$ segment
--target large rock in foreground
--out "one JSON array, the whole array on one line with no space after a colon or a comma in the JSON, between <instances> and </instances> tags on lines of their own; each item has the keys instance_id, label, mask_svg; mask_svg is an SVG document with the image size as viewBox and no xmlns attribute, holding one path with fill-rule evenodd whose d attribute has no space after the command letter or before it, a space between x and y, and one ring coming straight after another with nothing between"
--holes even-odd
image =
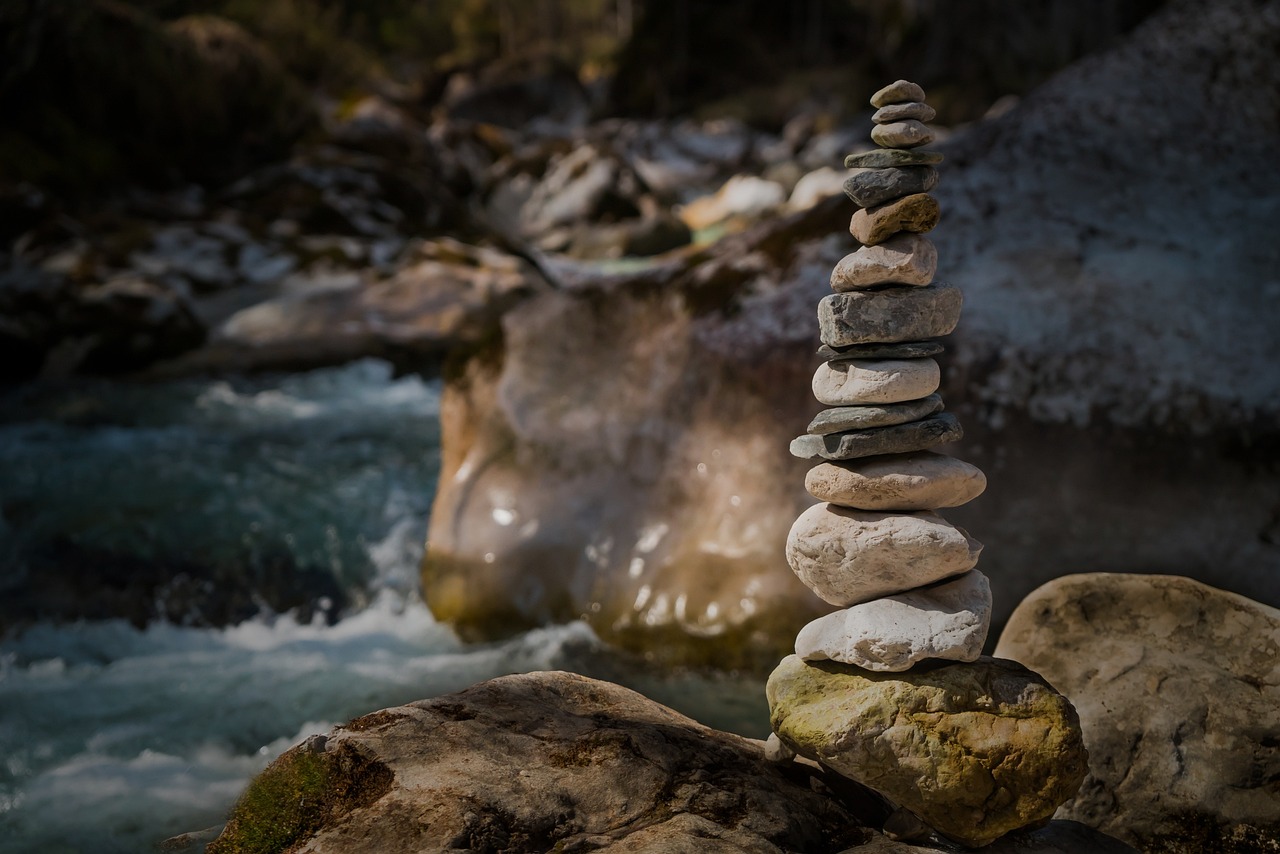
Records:
<instances>
[{"instance_id":1,"label":"large rock in foreground","mask_svg":"<svg viewBox=\"0 0 1280 854\"><path fill-rule=\"evenodd\" d=\"M1078 710L1093 766L1077 797L1065 806L1063 814L1116 835L1152 852L1247 852L1280 850L1280 611L1182 577L1099 574L1068 576L1045 585L1020 604L1005 629L996 652L1032 667L1071 697Z\"/></svg>"},{"instance_id":2,"label":"large rock in foreground","mask_svg":"<svg viewBox=\"0 0 1280 854\"><path fill-rule=\"evenodd\" d=\"M789 655L770 676L767 688L773 730L790 749L880 792L947 837L971 847L983 846L1018 828L1047 821L1060 804L1076 793L1088 767L1078 720L1069 702L1045 681L1017 663L984 657L972 664L921 665L905 673L882 674L832 662L807 662Z\"/></svg>"}]
</instances>

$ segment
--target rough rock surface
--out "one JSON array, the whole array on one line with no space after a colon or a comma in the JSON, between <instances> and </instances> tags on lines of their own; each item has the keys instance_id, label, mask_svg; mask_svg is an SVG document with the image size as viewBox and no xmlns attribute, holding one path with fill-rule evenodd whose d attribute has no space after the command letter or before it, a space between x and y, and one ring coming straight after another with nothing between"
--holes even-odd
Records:
<instances>
[{"instance_id":1,"label":"rough rock surface","mask_svg":"<svg viewBox=\"0 0 1280 854\"><path fill-rule=\"evenodd\" d=\"M874 600L819 618L803 628L796 638L795 653L806 661L831 660L879 672L898 672L907 670L925 659L942 659L966 662L978 659L988 632L992 600L989 582L983 574L975 570L947 582Z\"/></svg>"},{"instance_id":2,"label":"rough rock surface","mask_svg":"<svg viewBox=\"0 0 1280 854\"><path fill-rule=\"evenodd\" d=\"M836 347L875 342L894 342L941 337L951 333L959 321L963 298L960 289L947 283L937 282L924 287L906 286L870 291L855 291L832 294L819 302L819 327L823 343Z\"/></svg>"},{"instance_id":3,"label":"rough rock surface","mask_svg":"<svg viewBox=\"0 0 1280 854\"><path fill-rule=\"evenodd\" d=\"M940 208L936 199L928 194L921 193L909 195L871 208L858 209L853 215L850 224L850 234L863 245L874 245L882 243L899 232L923 233L932 230L938 223L940 216Z\"/></svg>"},{"instance_id":4,"label":"rough rock surface","mask_svg":"<svg viewBox=\"0 0 1280 854\"><path fill-rule=\"evenodd\" d=\"M824 410L814 417L806 431L811 434L822 435L848 430L862 429L906 423L941 411L944 405L940 395L933 394L917 400L891 404L839 407Z\"/></svg>"},{"instance_id":5,"label":"rough rock surface","mask_svg":"<svg viewBox=\"0 0 1280 854\"><path fill-rule=\"evenodd\" d=\"M806 477L805 485L810 494L821 500L858 509L882 511L903 511L933 509L960 506L980 496L986 487L986 477L980 469L962 460L939 454L923 452L879 457L853 462L820 464L811 469Z\"/></svg>"},{"instance_id":6,"label":"rough rock surface","mask_svg":"<svg viewBox=\"0 0 1280 854\"><path fill-rule=\"evenodd\" d=\"M1085 775L1088 762L1077 717L1069 702L1045 681L1017 663L984 657L978 663L922 665L902 674L879 674L833 662L807 662L790 655L772 672L767 687L773 731L792 749L876 790L946 836L973 848L989 843L1014 829L1050 819L1058 805L1075 793Z\"/></svg>"},{"instance_id":7,"label":"rough rock surface","mask_svg":"<svg viewBox=\"0 0 1280 854\"><path fill-rule=\"evenodd\" d=\"M940 382L940 369L934 359L911 359L907 360L856 360L822 363L816 370L810 386L817 401L829 406L839 406L869 404L891 404L917 400L935 392Z\"/></svg>"},{"instance_id":8,"label":"rough rock surface","mask_svg":"<svg viewBox=\"0 0 1280 854\"><path fill-rule=\"evenodd\" d=\"M821 503L808 509L795 521L787 540L786 557L794 572L813 593L829 603L843 607L920 587L973 569L983 546L965 532L931 512L892 514L862 511Z\"/></svg>"},{"instance_id":9,"label":"rough rock surface","mask_svg":"<svg viewBox=\"0 0 1280 854\"><path fill-rule=\"evenodd\" d=\"M1092 760L1090 774L1077 797L1065 806L1062 814L1101 828L1146 850L1248 852L1280 849L1280 615L1280 611L1183 577L1098 574L1065 576L1040 588L1018 606L1000 639L996 654L1026 663L1071 697L1079 713Z\"/></svg>"},{"instance_id":10,"label":"rough rock surface","mask_svg":"<svg viewBox=\"0 0 1280 854\"><path fill-rule=\"evenodd\" d=\"M926 285L931 282L937 267L938 256L935 247L928 239L915 234L903 233L889 238L877 245L863 247L845 257L832 271L831 286L837 292L864 288L884 284Z\"/></svg>"},{"instance_id":11,"label":"rough rock surface","mask_svg":"<svg viewBox=\"0 0 1280 854\"><path fill-rule=\"evenodd\" d=\"M959 440L963 437L963 430L956 417L948 412L903 424L824 435L805 435L792 439L789 452L802 459L847 460L889 454L901 454L928 449L938 445Z\"/></svg>"}]
</instances>

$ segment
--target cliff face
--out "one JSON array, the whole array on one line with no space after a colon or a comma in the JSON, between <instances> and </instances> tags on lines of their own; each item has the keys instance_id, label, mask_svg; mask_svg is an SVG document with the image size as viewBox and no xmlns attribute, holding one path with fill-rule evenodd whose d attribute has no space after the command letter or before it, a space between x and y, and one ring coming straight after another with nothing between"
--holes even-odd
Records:
<instances>
[{"instance_id":1,"label":"cliff face","mask_svg":"<svg viewBox=\"0 0 1280 854\"><path fill-rule=\"evenodd\" d=\"M981 567L993 582L998 622L1028 591L1049 578L1075 571L1156 571L1185 574L1274 604L1273 573L1280 571L1280 403L1280 250L1273 237L1280 210L1280 80L1280 3L1178 3L1140 28L1123 46L1064 71L1006 115L957 137L942 168L939 276L964 288L967 307L944 363L944 396L967 428L957 452L989 473L990 488L981 500L946 515L986 544ZM709 660L725 666L773 659L816 607L781 558L787 527L811 499L803 490L804 463L787 457L786 447L817 408L807 391L817 345L814 312L833 264L854 245L845 230L852 205L833 201L634 276L570 281L526 301L504 317L501 337L456 364L447 383L443 425L444 463L423 572L425 597L439 616L478 636L493 636L539 622L585 617L606 638L680 660Z\"/></svg>"}]
</instances>

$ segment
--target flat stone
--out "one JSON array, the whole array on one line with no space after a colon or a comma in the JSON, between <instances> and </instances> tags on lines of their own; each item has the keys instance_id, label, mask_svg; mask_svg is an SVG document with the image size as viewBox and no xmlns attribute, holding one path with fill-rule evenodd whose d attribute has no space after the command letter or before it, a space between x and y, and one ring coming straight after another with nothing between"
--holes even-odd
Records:
<instances>
[{"instance_id":1,"label":"flat stone","mask_svg":"<svg viewBox=\"0 0 1280 854\"><path fill-rule=\"evenodd\" d=\"M974 569L948 582L870 601L824 616L806 625L796 637L795 652L805 661L831 660L878 672L901 672L926 659L941 659L966 662L974 661L980 656L990 625L992 598L988 578Z\"/></svg>"},{"instance_id":2,"label":"flat stone","mask_svg":"<svg viewBox=\"0 0 1280 854\"><path fill-rule=\"evenodd\" d=\"M884 124L913 119L923 122L932 121L936 116L936 111L927 104L920 102L907 102L903 103L888 104L878 110L872 115L872 120L878 124Z\"/></svg>"},{"instance_id":3,"label":"flat stone","mask_svg":"<svg viewBox=\"0 0 1280 854\"><path fill-rule=\"evenodd\" d=\"M900 167L929 166L942 162L943 156L940 152L905 150L898 148L882 148L846 156L844 163L845 167L851 169L880 169Z\"/></svg>"},{"instance_id":4,"label":"flat stone","mask_svg":"<svg viewBox=\"0 0 1280 854\"><path fill-rule=\"evenodd\" d=\"M806 476L806 488L815 498L842 506L873 511L911 511L960 506L978 497L985 490L986 476L974 465L942 454L922 452L878 457L851 463L826 463L813 467Z\"/></svg>"},{"instance_id":5,"label":"flat stone","mask_svg":"<svg viewBox=\"0 0 1280 854\"><path fill-rule=\"evenodd\" d=\"M873 343L889 343L936 338L950 334L959 322L963 301L960 289L948 283L936 282L927 286L905 286L837 293L826 296L819 302L818 317L822 343L835 347Z\"/></svg>"},{"instance_id":6,"label":"flat stone","mask_svg":"<svg viewBox=\"0 0 1280 854\"><path fill-rule=\"evenodd\" d=\"M944 406L942 398L937 394L932 394L922 399L894 404L854 406L840 407L823 410L810 423L806 432L815 435L824 435L851 430L862 430L911 422L943 410Z\"/></svg>"},{"instance_id":7,"label":"flat stone","mask_svg":"<svg viewBox=\"0 0 1280 854\"><path fill-rule=\"evenodd\" d=\"M1019 828L1048 821L1060 804L1075 794L1085 776L1088 762L1078 718L1069 701L1039 676L1015 662L985 657L969 663L927 663L904 673L876 673L838 662L805 662L798 656L787 656L772 673L766 686L773 732L799 754L878 791L945 836L970 848L985 845Z\"/></svg>"},{"instance_id":8,"label":"flat stone","mask_svg":"<svg viewBox=\"0 0 1280 854\"><path fill-rule=\"evenodd\" d=\"M916 234L904 233L893 236L878 245L863 246L843 258L833 269L830 279L831 288L838 292L861 289L886 284L928 285L932 280L937 266L937 250L929 239Z\"/></svg>"},{"instance_id":9,"label":"flat stone","mask_svg":"<svg viewBox=\"0 0 1280 854\"><path fill-rule=\"evenodd\" d=\"M964 531L931 512L896 514L860 511L829 504L818 504L801 514L791 528L786 545L787 561L799 578L816 596L831 604L846 607L883 596L904 592L968 571L976 565L982 546Z\"/></svg>"},{"instance_id":10,"label":"flat stone","mask_svg":"<svg viewBox=\"0 0 1280 854\"><path fill-rule=\"evenodd\" d=\"M877 124L871 131L871 139L878 145L893 149L910 149L927 144L934 141L935 135L931 130L918 120L910 119L902 121L881 124Z\"/></svg>"},{"instance_id":11,"label":"flat stone","mask_svg":"<svg viewBox=\"0 0 1280 854\"><path fill-rule=\"evenodd\" d=\"M1280 851L1280 610L1182 576L1094 573L1061 577L1032 592L1013 612L996 648L998 655L1010 657L1038 670L1076 703L1093 764L1080 793L1063 807L1064 816L1096 826L1146 851Z\"/></svg>"},{"instance_id":12,"label":"flat stone","mask_svg":"<svg viewBox=\"0 0 1280 854\"><path fill-rule=\"evenodd\" d=\"M816 370L811 384L814 395L820 402L829 406L893 403L912 401L928 396L937 390L940 380L940 370L934 359L911 359L907 360L855 360L822 363Z\"/></svg>"},{"instance_id":13,"label":"flat stone","mask_svg":"<svg viewBox=\"0 0 1280 854\"><path fill-rule=\"evenodd\" d=\"M867 246L881 244L899 232L923 233L932 230L938 223L940 216L940 208L936 199L928 194L916 193L869 208L858 209L850 221L850 232L855 239Z\"/></svg>"},{"instance_id":14,"label":"flat stone","mask_svg":"<svg viewBox=\"0 0 1280 854\"><path fill-rule=\"evenodd\" d=\"M793 455L803 459L846 460L873 456L921 451L945 443L957 441L963 437L963 430L956 416L949 413L942 413L903 424L825 435L803 435L791 441L790 450Z\"/></svg>"},{"instance_id":15,"label":"flat stone","mask_svg":"<svg viewBox=\"0 0 1280 854\"><path fill-rule=\"evenodd\" d=\"M854 345L838 349L825 344L817 350L817 355L828 361L840 361L854 359L905 359L927 357L940 354L946 349L939 341L918 341L893 344L870 344Z\"/></svg>"},{"instance_id":16,"label":"flat stone","mask_svg":"<svg viewBox=\"0 0 1280 854\"><path fill-rule=\"evenodd\" d=\"M918 84L900 79L874 93L870 100L871 106L881 108L887 105L905 102L923 102L926 98L924 90Z\"/></svg>"},{"instance_id":17,"label":"flat stone","mask_svg":"<svg viewBox=\"0 0 1280 854\"><path fill-rule=\"evenodd\" d=\"M874 206L895 198L916 193L928 192L937 185L939 178L937 170L930 166L906 166L894 168L867 168L856 172L844 182L844 191L851 200L863 207Z\"/></svg>"}]
</instances>

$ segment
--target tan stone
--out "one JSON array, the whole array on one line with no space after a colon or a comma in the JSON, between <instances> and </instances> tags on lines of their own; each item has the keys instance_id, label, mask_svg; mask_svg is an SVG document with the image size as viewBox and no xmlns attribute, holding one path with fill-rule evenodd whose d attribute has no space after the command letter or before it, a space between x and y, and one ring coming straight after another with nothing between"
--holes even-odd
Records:
<instances>
[{"instance_id":1,"label":"tan stone","mask_svg":"<svg viewBox=\"0 0 1280 854\"><path fill-rule=\"evenodd\" d=\"M932 142L935 137L932 131L918 120L910 119L886 124L878 124L871 130L871 139L878 145L888 148L913 148Z\"/></svg>"},{"instance_id":2,"label":"tan stone","mask_svg":"<svg viewBox=\"0 0 1280 854\"><path fill-rule=\"evenodd\" d=\"M858 511L831 504L818 504L803 513L792 526L785 549L789 565L807 587L826 602L843 607L920 587L970 570L976 565L982 546L964 531L931 512L898 514Z\"/></svg>"},{"instance_id":3,"label":"tan stone","mask_svg":"<svg viewBox=\"0 0 1280 854\"><path fill-rule=\"evenodd\" d=\"M842 506L873 511L911 511L960 506L981 495L986 485L986 477L980 469L966 462L938 453L921 452L875 457L849 462L827 462L814 467L806 477L806 488L816 498Z\"/></svg>"},{"instance_id":4,"label":"tan stone","mask_svg":"<svg viewBox=\"0 0 1280 854\"><path fill-rule=\"evenodd\" d=\"M829 406L842 406L862 404L884 404L918 400L936 391L940 382L940 370L936 361L927 358L903 360L855 360L822 363L816 370L812 382L812 390L818 401Z\"/></svg>"},{"instance_id":5,"label":"tan stone","mask_svg":"<svg viewBox=\"0 0 1280 854\"><path fill-rule=\"evenodd\" d=\"M843 258L834 268L830 280L831 288L837 292L862 289L883 284L929 285L937 269L937 251L931 241L917 234L900 233L877 245L864 246Z\"/></svg>"},{"instance_id":6,"label":"tan stone","mask_svg":"<svg viewBox=\"0 0 1280 854\"><path fill-rule=\"evenodd\" d=\"M935 110L927 104L919 102L907 102L887 105L877 110L872 117L873 121L879 124L886 124L909 119L914 119L923 122L932 121L936 115Z\"/></svg>"},{"instance_id":7,"label":"tan stone","mask_svg":"<svg viewBox=\"0 0 1280 854\"><path fill-rule=\"evenodd\" d=\"M870 99L871 106L879 108L892 104L906 102L922 102L926 100L925 92L918 84L904 80L898 80L877 91Z\"/></svg>"},{"instance_id":8,"label":"tan stone","mask_svg":"<svg viewBox=\"0 0 1280 854\"><path fill-rule=\"evenodd\" d=\"M924 233L933 229L939 221L940 209L937 200L928 194L916 193L869 208L860 209L854 213L850 225L850 232L855 239L866 246L881 244L900 232Z\"/></svg>"}]
</instances>

